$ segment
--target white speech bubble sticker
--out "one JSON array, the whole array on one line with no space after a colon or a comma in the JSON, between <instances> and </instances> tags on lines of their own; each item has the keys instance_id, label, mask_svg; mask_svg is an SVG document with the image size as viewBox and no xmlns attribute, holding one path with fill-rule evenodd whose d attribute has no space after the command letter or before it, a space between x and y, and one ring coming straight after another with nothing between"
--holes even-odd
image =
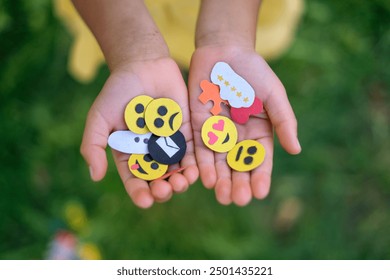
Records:
<instances>
[{"instance_id":1,"label":"white speech bubble sticker","mask_svg":"<svg viewBox=\"0 0 390 280\"><path fill-rule=\"evenodd\" d=\"M228 101L231 107L238 108L246 107L245 108L250 107L253 103L255 98L255 94L254 90L247 81L237 74L227 63L223 62L217 62L214 66L211 73L211 81L215 84L219 85L220 89L220 94L221 98Z\"/></svg>"},{"instance_id":2,"label":"white speech bubble sticker","mask_svg":"<svg viewBox=\"0 0 390 280\"><path fill-rule=\"evenodd\" d=\"M108 145L113 149L123 153L132 154L145 154L149 153L148 148L148 141L152 134L151 133L141 134L137 134L127 130L128 131L116 131L111 134L108 139Z\"/></svg>"}]
</instances>

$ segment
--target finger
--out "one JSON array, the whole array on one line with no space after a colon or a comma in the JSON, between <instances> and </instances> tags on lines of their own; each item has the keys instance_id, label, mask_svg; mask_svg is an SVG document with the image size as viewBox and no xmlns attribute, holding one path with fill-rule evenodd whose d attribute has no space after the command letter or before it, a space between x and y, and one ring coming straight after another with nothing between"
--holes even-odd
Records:
<instances>
[{"instance_id":1,"label":"finger","mask_svg":"<svg viewBox=\"0 0 390 280\"><path fill-rule=\"evenodd\" d=\"M108 166L105 149L107 145L107 141L109 133L108 125L100 113L92 108L88 114L83 136L82 143L80 149L82 155L87 163L89 167L91 179L95 181L99 181L105 176Z\"/></svg>"},{"instance_id":2,"label":"finger","mask_svg":"<svg viewBox=\"0 0 390 280\"><path fill-rule=\"evenodd\" d=\"M216 183L217 179L217 173L214 160L214 152L205 147L201 139L200 132L194 131L195 150L196 160L198 164L199 171L202 182L205 187L209 189L214 187Z\"/></svg>"},{"instance_id":3,"label":"finger","mask_svg":"<svg viewBox=\"0 0 390 280\"><path fill-rule=\"evenodd\" d=\"M271 183L271 178L273 163L273 140L272 136L270 137L264 137L258 141L264 146L266 152L264 162L258 167L251 172L251 176L250 183L252 191L254 197L258 199L263 199L269 194Z\"/></svg>"},{"instance_id":4,"label":"finger","mask_svg":"<svg viewBox=\"0 0 390 280\"><path fill-rule=\"evenodd\" d=\"M180 163L180 166L186 168L182 173L186 180L187 187L184 189L187 189L189 185L193 184L197 180L199 176L199 171L197 166L196 161L194 150L194 146L192 134L192 129L189 121L183 125L182 128L186 139L186 143L187 147L185 156ZM176 182L181 184L178 186L173 185L175 191L182 192L184 188L184 182ZM178 177L177 175L173 177Z\"/></svg>"},{"instance_id":5,"label":"finger","mask_svg":"<svg viewBox=\"0 0 390 280\"><path fill-rule=\"evenodd\" d=\"M150 183L150 187L151 193L157 202L164 202L169 200L172 196L172 185L168 182L164 180L157 180Z\"/></svg>"},{"instance_id":6,"label":"finger","mask_svg":"<svg viewBox=\"0 0 390 280\"><path fill-rule=\"evenodd\" d=\"M123 183L128 194L132 200L134 204L141 208L148 208L152 206L154 202L154 198L147 182L141 179L134 177L131 173L128 166L128 161L129 155L118 152L119 151L112 150L113 155L116 166L120 177Z\"/></svg>"},{"instance_id":7,"label":"finger","mask_svg":"<svg viewBox=\"0 0 390 280\"><path fill-rule=\"evenodd\" d=\"M297 121L295 115L291 106L284 88L282 84L278 81L279 82L275 82L271 92L267 98L264 103L265 108L272 123L275 128L277 134L280 142L282 146L288 153L292 154L296 154L300 153L301 147L297 135Z\"/></svg>"},{"instance_id":8,"label":"finger","mask_svg":"<svg viewBox=\"0 0 390 280\"><path fill-rule=\"evenodd\" d=\"M248 172L241 172L233 171L232 174L232 200L236 205L240 206L244 206L246 205L251 201L252 197L252 193L250 183L250 173Z\"/></svg>"},{"instance_id":9,"label":"finger","mask_svg":"<svg viewBox=\"0 0 390 280\"><path fill-rule=\"evenodd\" d=\"M217 179L218 177L215 187L215 192L217 201L224 205L229 205L232 201L231 195L232 189L232 185L231 170L226 161L226 154L220 154L216 153L215 156L215 163L217 174Z\"/></svg>"},{"instance_id":10,"label":"finger","mask_svg":"<svg viewBox=\"0 0 390 280\"><path fill-rule=\"evenodd\" d=\"M232 188L232 183L231 178L226 178L220 178L218 179L216 184L215 189L216 198L218 202L224 205L228 205L231 204L232 200L231 196Z\"/></svg>"}]
</instances>

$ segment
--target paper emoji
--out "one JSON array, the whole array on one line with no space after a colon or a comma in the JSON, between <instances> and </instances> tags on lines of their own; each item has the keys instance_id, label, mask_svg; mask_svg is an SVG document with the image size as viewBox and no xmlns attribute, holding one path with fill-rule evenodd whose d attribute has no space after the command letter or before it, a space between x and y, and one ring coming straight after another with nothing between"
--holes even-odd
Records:
<instances>
[{"instance_id":1,"label":"paper emoji","mask_svg":"<svg viewBox=\"0 0 390 280\"><path fill-rule=\"evenodd\" d=\"M137 134L133 132L127 130L125 131L116 131L111 134L108 139L108 145L113 149L123 153L132 154L145 154L149 153L148 148L148 142L152 134L151 133L141 134Z\"/></svg>"},{"instance_id":2,"label":"paper emoji","mask_svg":"<svg viewBox=\"0 0 390 280\"><path fill-rule=\"evenodd\" d=\"M177 153L180 149L170 137L160 137L156 142L165 153L171 158Z\"/></svg>"},{"instance_id":3,"label":"paper emoji","mask_svg":"<svg viewBox=\"0 0 390 280\"><path fill-rule=\"evenodd\" d=\"M211 80L214 84L219 85L220 89L220 95L223 100L228 100L231 107L238 108L244 107L247 108L251 106L254 102L255 94L254 89L250 86L248 82L236 73L233 70L227 63L223 62L217 62L214 66L211 73Z\"/></svg>"},{"instance_id":4,"label":"paper emoji","mask_svg":"<svg viewBox=\"0 0 390 280\"><path fill-rule=\"evenodd\" d=\"M149 141L148 145L148 149L150 154L154 160L161 163L171 165L169 164L174 164L178 162L183 158L186 151L186 143L185 139L183 135L180 131L178 131L172 135L168 137L160 137L156 135L152 135Z\"/></svg>"}]
</instances>

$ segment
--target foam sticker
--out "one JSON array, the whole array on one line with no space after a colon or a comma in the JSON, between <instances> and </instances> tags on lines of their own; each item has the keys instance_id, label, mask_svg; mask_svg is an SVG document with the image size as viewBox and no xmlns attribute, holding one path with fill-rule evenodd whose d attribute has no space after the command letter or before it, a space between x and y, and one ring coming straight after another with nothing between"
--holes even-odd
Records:
<instances>
[{"instance_id":1,"label":"foam sticker","mask_svg":"<svg viewBox=\"0 0 390 280\"><path fill-rule=\"evenodd\" d=\"M233 70L227 63L223 62L217 62L214 66L211 73L211 81L215 84L220 86L220 95L223 100L228 100L231 107L239 108L243 107L247 108L251 106L254 102L255 94L254 89L250 86L248 82L236 73Z\"/></svg>"},{"instance_id":2,"label":"foam sticker","mask_svg":"<svg viewBox=\"0 0 390 280\"><path fill-rule=\"evenodd\" d=\"M153 159L160 163L169 165L177 163L184 157L186 150L186 141L183 135L179 130L171 136L164 137L160 137L155 135L152 135L149 141L148 145L148 149L150 154Z\"/></svg>"},{"instance_id":3,"label":"foam sticker","mask_svg":"<svg viewBox=\"0 0 390 280\"><path fill-rule=\"evenodd\" d=\"M132 174L136 177L148 181L156 179L164 175L168 169L168 165L161 164L152 159L149 153L144 155L136 154L132 154L129 158L128 163L129 169Z\"/></svg>"},{"instance_id":4,"label":"foam sticker","mask_svg":"<svg viewBox=\"0 0 390 280\"><path fill-rule=\"evenodd\" d=\"M149 153L148 148L148 142L152 134L151 133L141 134L137 134L133 132L127 130L125 131L116 131L110 134L108 141L108 145L113 149L123 153L132 154L145 154Z\"/></svg>"},{"instance_id":5,"label":"foam sticker","mask_svg":"<svg viewBox=\"0 0 390 280\"><path fill-rule=\"evenodd\" d=\"M250 116L260 114L263 110L263 105L261 100L256 97L255 98L253 103L251 107L245 108L246 107L238 108L231 107L230 111L231 117L233 121L239 124L244 124L248 121Z\"/></svg>"},{"instance_id":6,"label":"foam sticker","mask_svg":"<svg viewBox=\"0 0 390 280\"><path fill-rule=\"evenodd\" d=\"M238 135L237 130L233 122L229 118L222 116L212 116L206 120L202 127L201 135L204 143L208 148L214 151L222 153L231 150L234 146L236 144Z\"/></svg>"},{"instance_id":7,"label":"foam sticker","mask_svg":"<svg viewBox=\"0 0 390 280\"><path fill-rule=\"evenodd\" d=\"M130 131L139 134L144 134L149 132L148 128L145 121L145 112L148 105L153 99L152 97L145 95L139 95L131 100L128 104L125 109L124 117L126 124Z\"/></svg>"},{"instance_id":8,"label":"foam sticker","mask_svg":"<svg viewBox=\"0 0 390 280\"><path fill-rule=\"evenodd\" d=\"M217 115L222 111L221 104L222 103L226 104L227 106L228 102L225 100L221 99L219 90L219 86L215 85L207 80L203 80L200 84L201 90L202 88L202 93L200 94L199 99L203 104L205 104L210 101L214 102L213 103L213 107L210 111L213 115Z\"/></svg>"},{"instance_id":9,"label":"foam sticker","mask_svg":"<svg viewBox=\"0 0 390 280\"><path fill-rule=\"evenodd\" d=\"M263 145L258 142L254 140L243 140L235 145L233 149L228 152L227 157L227 162L229 166L233 169L237 171L241 171L243 172L252 170L261 165L264 160L265 156L265 149Z\"/></svg>"},{"instance_id":10,"label":"foam sticker","mask_svg":"<svg viewBox=\"0 0 390 280\"><path fill-rule=\"evenodd\" d=\"M174 100L167 98L160 98L158 99L154 99L148 106L145 113L145 118L146 124L150 131L154 134L160 136L169 136L175 133L180 127L182 123L182 112L180 107Z\"/></svg>"}]
</instances>

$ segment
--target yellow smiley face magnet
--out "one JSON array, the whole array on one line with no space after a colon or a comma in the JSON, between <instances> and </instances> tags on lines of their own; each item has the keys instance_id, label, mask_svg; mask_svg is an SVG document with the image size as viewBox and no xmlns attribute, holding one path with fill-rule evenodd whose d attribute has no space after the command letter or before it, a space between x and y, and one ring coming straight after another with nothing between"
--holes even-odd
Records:
<instances>
[{"instance_id":1,"label":"yellow smiley face magnet","mask_svg":"<svg viewBox=\"0 0 390 280\"><path fill-rule=\"evenodd\" d=\"M126 107L124 117L126 124L130 131L139 134L144 134L149 132L148 128L145 121L145 112L148 105L153 99L152 97L145 95L139 95L131 100Z\"/></svg>"},{"instance_id":2,"label":"yellow smiley face magnet","mask_svg":"<svg viewBox=\"0 0 390 280\"><path fill-rule=\"evenodd\" d=\"M222 116L212 116L206 120L202 127L201 135L204 143L208 148L214 151L222 153L227 152L233 148L237 141L238 133L237 135L237 130L233 122L229 118Z\"/></svg>"},{"instance_id":3,"label":"yellow smiley face magnet","mask_svg":"<svg viewBox=\"0 0 390 280\"><path fill-rule=\"evenodd\" d=\"M130 170L133 175L141 179L149 181L156 179L164 175L168 169L168 165L162 164L155 161L152 158L149 154L141 155L143 154L132 154L128 161L128 165Z\"/></svg>"},{"instance_id":4,"label":"yellow smiley face magnet","mask_svg":"<svg viewBox=\"0 0 390 280\"><path fill-rule=\"evenodd\" d=\"M166 137L171 135L175 133L180 127L182 123L182 112L180 107L174 100L167 98L158 98L160 99L155 99L149 103L145 113L145 118L146 124L150 131L154 134L158 136L162 136Z\"/></svg>"},{"instance_id":5,"label":"yellow smiley face magnet","mask_svg":"<svg viewBox=\"0 0 390 280\"><path fill-rule=\"evenodd\" d=\"M241 171L243 172L252 170L259 166L264 160L265 156L265 149L263 145L258 142L254 140L245 140L238 143L233 149L228 152L227 157L227 162L229 166L233 169L237 171Z\"/></svg>"}]
</instances>

